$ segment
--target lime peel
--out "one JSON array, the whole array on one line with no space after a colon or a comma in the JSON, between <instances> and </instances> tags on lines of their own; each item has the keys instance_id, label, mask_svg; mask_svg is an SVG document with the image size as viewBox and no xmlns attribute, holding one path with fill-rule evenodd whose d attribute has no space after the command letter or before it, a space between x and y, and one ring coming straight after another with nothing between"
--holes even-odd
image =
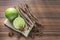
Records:
<instances>
[{"instance_id":1,"label":"lime peel","mask_svg":"<svg viewBox=\"0 0 60 40\"><path fill-rule=\"evenodd\" d=\"M15 19L17 16L18 18L18 13L19 13L17 9L15 8L8 8L5 10L5 14L6 18L7 18L11 21Z\"/></svg>"}]
</instances>

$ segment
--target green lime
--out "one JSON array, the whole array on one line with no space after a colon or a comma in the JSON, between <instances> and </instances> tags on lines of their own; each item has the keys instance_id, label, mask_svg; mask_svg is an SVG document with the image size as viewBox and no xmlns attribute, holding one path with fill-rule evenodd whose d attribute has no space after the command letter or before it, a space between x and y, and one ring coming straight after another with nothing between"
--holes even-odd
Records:
<instances>
[{"instance_id":1,"label":"green lime","mask_svg":"<svg viewBox=\"0 0 60 40\"><path fill-rule=\"evenodd\" d=\"M25 22L23 18L22 17L18 17L14 19L16 20L13 21L13 24L14 28L19 29L23 29L25 25Z\"/></svg>"},{"instance_id":2,"label":"green lime","mask_svg":"<svg viewBox=\"0 0 60 40\"><path fill-rule=\"evenodd\" d=\"M5 12L5 16L10 20L12 21L13 20L17 17L18 17L18 13L19 13L17 9L15 8L7 8Z\"/></svg>"}]
</instances>

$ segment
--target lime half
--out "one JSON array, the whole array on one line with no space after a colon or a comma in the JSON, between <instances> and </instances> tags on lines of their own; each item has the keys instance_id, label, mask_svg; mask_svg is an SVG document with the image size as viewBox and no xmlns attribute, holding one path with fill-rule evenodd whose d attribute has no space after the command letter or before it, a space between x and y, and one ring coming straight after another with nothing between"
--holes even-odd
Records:
<instances>
[{"instance_id":1,"label":"lime half","mask_svg":"<svg viewBox=\"0 0 60 40\"><path fill-rule=\"evenodd\" d=\"M21 17L17 17L13 22L13 24L14 28L19 29L23 29L25 25L25 22L23 18Z\"/></svg>"}]
</instances>

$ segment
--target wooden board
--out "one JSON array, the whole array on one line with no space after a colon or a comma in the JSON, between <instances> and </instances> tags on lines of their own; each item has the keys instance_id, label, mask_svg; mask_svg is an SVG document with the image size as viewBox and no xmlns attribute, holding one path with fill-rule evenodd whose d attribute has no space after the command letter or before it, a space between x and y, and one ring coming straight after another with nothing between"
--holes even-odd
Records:
<instances>
[{"instance_id":1,"label":"wooden board","mask_svg":"<svg viewBox=\"0 0 60 40\"><path fill-rule=\"evenodd\" d=\"M60 0L0 0L0 40L60 40ZM36 31L38 28L39 30L40 31L35 33L34 31L33 33L33 30L27 38L26 38L18 33L14 32L15 33L13 37L9 37L8 35L9 31L13 31L12 30L6 27L3 22L4 22L5 18L5 14L4 16L5 13L4 12L6 8L17 6L19 3L26 3L30 6L31 10L33 13L32 14L36 16L41 24L42 27L43 25L43 28L39 27L35 30ZM34 35L35 35L34 37L32 37L30 36L34 34ZM36 37L36 33L38 35L39 35L41 36L37 36ZM34 28L33 27L33 29L34 29Z\"/></svg>"}]
</instances>

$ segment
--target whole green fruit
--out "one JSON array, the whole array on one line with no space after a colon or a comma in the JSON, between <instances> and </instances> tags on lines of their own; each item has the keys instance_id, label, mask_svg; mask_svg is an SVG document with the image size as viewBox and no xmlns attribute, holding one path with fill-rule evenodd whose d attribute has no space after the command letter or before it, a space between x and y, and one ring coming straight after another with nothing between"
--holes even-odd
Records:
<instances>
[{"instance_id":1,"label":"whole green fruit","mask_svg":"<svg viewBox=\"0 0 60 40\"><path fill-rule=\"evenodd\" d=\"M25 25L25 22L23 18L21 17L17 17L13 22L13 24L14 28L19 29L23 29Z\"/></svg>"},{"instance_id":2,"label":"whole green fruit","mask_svg":"<svg viewBox=\"0 0 60 40\"><path fill-rule=\"evenodd\" d=\"M7 8L5 12L5 16L10 20L12 21L13 20L17 17L18 17L18 13L19 13L17 9L15 8Z\"/></svg>"}]
</instances>

